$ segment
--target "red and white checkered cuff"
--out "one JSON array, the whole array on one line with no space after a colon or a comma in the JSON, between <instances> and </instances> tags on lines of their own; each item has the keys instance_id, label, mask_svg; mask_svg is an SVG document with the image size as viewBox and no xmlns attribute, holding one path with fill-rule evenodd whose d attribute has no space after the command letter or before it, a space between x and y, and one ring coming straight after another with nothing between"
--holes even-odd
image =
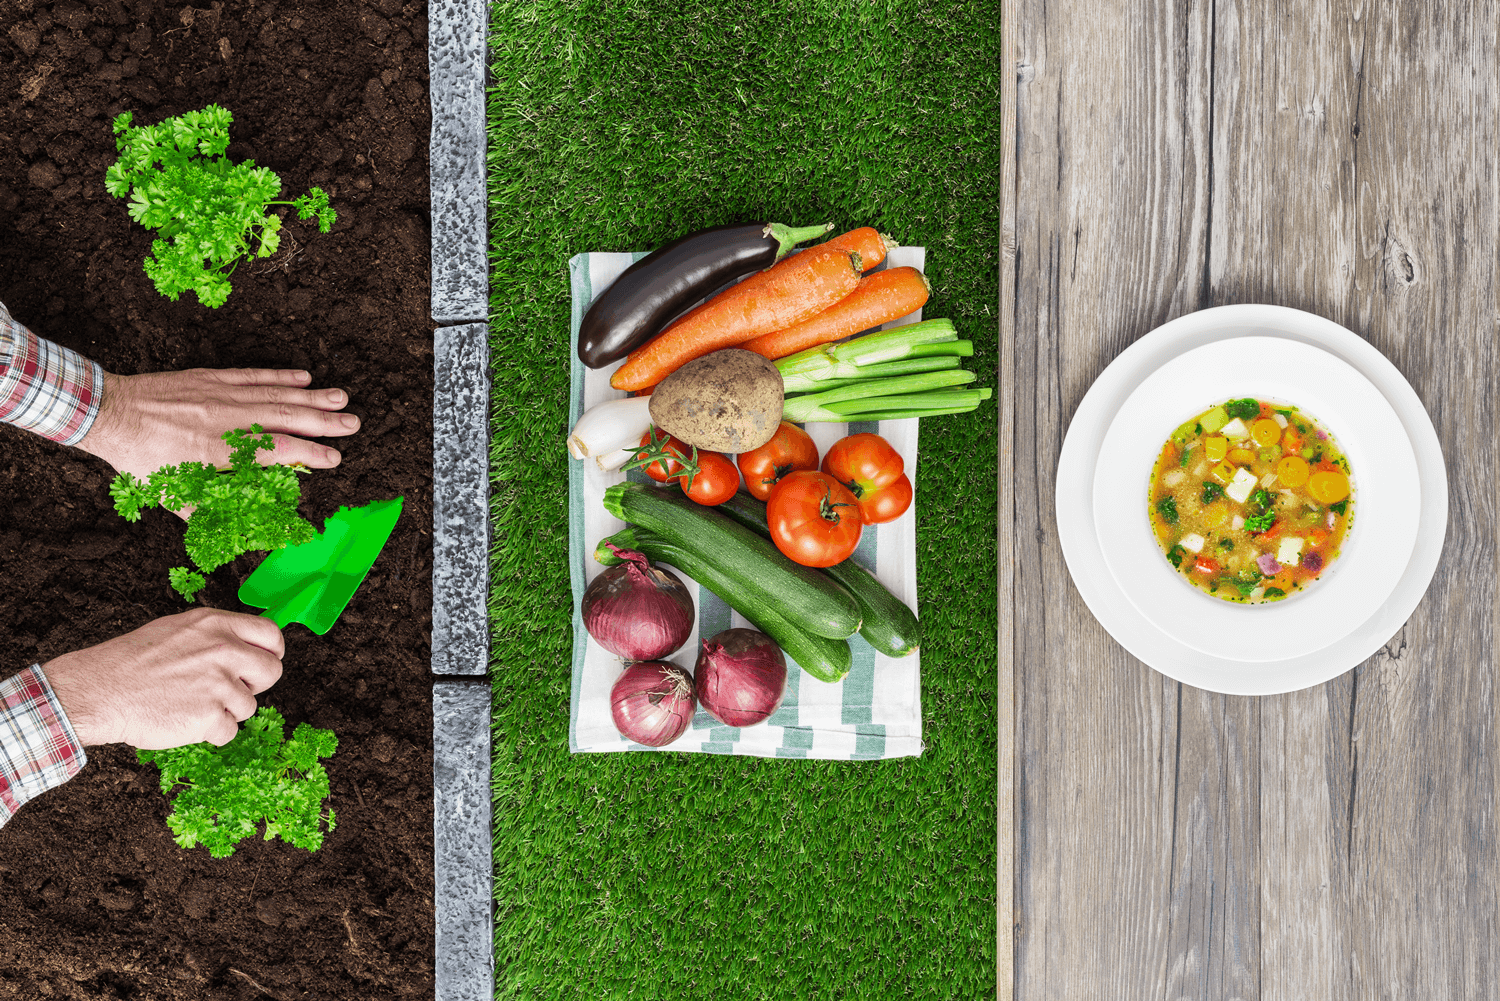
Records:
<instances>
[{"instance_id":1,"label":"red and white checkered cuff","mask_svg":"<svg viewBox=\"0 0 1500 1001\"><path fill-rule=\"evenodd\" d=\"M38 337L23 325L13 320L4 305L0 303L0 419L65 445L74 445L86 435L98 413L103 391L103 368L76 352Z\"/></svg>"},{"instance_id":2,"label":"red and white checkered cuff","mask_svg":"<svg viewBox=\"0 0 1500 1001\"><path fill-rule=\"evenodd\" d=\"M0 824L5 823L23 804L36 796L69 780L87 764L87 756L40 666L35 665L0 683Z\"/></svg>"}]
</instances>

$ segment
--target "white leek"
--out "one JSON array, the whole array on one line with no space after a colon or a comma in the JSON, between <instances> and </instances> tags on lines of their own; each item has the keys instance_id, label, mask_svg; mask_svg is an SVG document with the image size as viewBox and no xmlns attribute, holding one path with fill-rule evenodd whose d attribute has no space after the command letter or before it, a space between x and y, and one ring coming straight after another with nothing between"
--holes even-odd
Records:
<instances>
[{"instance_id":1,"label":"white leek","mask_svg":"<svg viewBox=\"0 0 1500 1001\"><path fill-rule=\"evenodd\" d=\"M590 456L601 457L638 443L652 425L649 409L650 396L615 399L598 404L583 414L568 437L568 450L574 458L582 459Z\"/></svg>"}]
</instances>

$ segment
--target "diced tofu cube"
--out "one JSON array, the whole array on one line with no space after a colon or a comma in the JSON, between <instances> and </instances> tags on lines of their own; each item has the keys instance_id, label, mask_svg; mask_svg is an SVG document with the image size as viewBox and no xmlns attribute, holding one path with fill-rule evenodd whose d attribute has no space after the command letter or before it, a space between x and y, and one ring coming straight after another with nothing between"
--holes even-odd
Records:
<instances>
[{"instance_id":1,"label":"diced tofu cube","mask_svg":"<svg viewBox=\"0 0 1500 1001\"><path fill-rule=\"evenodd\" d=\"M1273 412L1272 419L1284 430L1287 426L1288 422L1285 416L1284 416L1278 412Z\"/></svg>"},{"instance_id":2,"label":"diced tofu cube","mask_svg":"<svg viewBox=\"0 0 1500 1001\"><path fill-rule=\"evenodd\" d=\"M1181 469L1169 471L1163 478L1163 483L1170 488L1174 488L1184 480L1187 474Z\"/></svg>"},{"instance_id":3,"label":"diced tofu cube","mask_svg":"<svg viewBox=\"0 0 1500 1001\"><path fill-rule=\"evenodd\" d=\"M1248 437L1250 433L1248 428L1240 418L1236 417L1223 427L1222 431L1225 436L1232 439L1243 439Z\"/></svg>"},{"instance_id":4,"label":"diced tofu cube","mask_svg":"<svg viewBox=\"0 0 1500 1001\"><path fill-rule=\"evenodd\" d=\"M1205 541L1204 537L1196 533L1190 533L1182 538L1179 543L1184 549L1196 554L1202 551Z\"/></svg>"},{"instance_id":5,"label":"diced tofu cube","mask_svg":"<svg viewBox=\"0 0 1500 1001\"><path fill-rule=\"evenodd\" d=\"M1300 561L1300 553L1304 544L1304 538L1292 536L1280 540L1276 561L1284 566L1298 565Z\"/></svg>"},{"instance_id":6,"label":"diced tofu cube","mask_svg":"<svg viewBox=\"0 0 1500 1001\"><path fill-rule=\"evenodd\" d=\"M1235 475L1236 471L1236 467L1227 462L1222 462L1209 473L1211 477L1222 485L1227 485Z\"/></svg>"},{"instance_id":7,"label":"diced tofu cube","mask_svg":"<svg viewBox=\"0 0 1500 1001\"><path fill-rule=\"evenodd\" d=\"M1226 456L1228 443L1226 438L1221 436L1204 437L1205 454L1207 459L1214 462L1222 461Z\"/></svg>"},{"instance_id":8,"label":"diced tofu cube","mask_svg":"<svg viewBox=\"0 0 1500 1001\"><path fill-rule=\"evenodd\" d=\"M1246 519L1239 515L1235 515L1231 522L1232 529L1237 531L1243 528Z\"/></svg>"},{"instance_id":9,"label":"diced tofu cube","mask_svg":"<svg viewBox=\"0 0 1500 1001\"><path fill-rule=\"evenodd\" d=\"M1193 470L1192 475L1201 479L1206 475L1208 468L1207 462L1200 462Z\"/></svg>"},{"instance_id":10,"label":"diced tofu cube","mask_svg":"<svg viewBox=\"0 0 1500 1001\"><path fill-rule=\"evenodd\" d=\"M1233 479L1225 488L1225 494L1235 501L1243 504L1258 484L1258 480L1254 473L1245 468L1240 468L1235 471Z\"/></svg>"}]
</instances>

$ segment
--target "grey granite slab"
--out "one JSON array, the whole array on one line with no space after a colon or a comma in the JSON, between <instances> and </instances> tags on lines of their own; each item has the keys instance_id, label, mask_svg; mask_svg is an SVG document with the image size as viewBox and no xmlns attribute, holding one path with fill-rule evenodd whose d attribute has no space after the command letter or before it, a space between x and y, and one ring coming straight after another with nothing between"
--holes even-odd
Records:
<instances>
[{"instance_id":1,"label":"grey granite slab","mask_svg":"<svg viewBox=\"0 0 1500 1001\"><path fill-rule=\"evenodd\" d=\"M488 506L488 445L489 359L486 324L479 323L437 328L434 333L434 528L432 667L433 674L486 676L488 660L488 631L487 610L490 524Z\"/></svg>"},{"instance_id":2,"label":"grey granite slab","mask_svg":"<svg viewBox=\"0 0 1500 1001\"><path fill-rule=\"evenodd\" d=\"M429 33L428 49L432 122L430 141L431 259L432 316L437 323L455 323L488 319L486 185L485 82L486 3L481 0L433 0L428 5Z\"/></svg>"},{"instance_id":3,"label":"grey granite slab","mask_svg":"<svg viewBox=\"0 0 1500 1001\"><path fill-rule=\"evenodd\" d=\"M493 895L490 775L490 687L487 680L436 680L433 690L435 907L435 1001L490 1001L493 993Z\"/></svg>"}]
</instances>

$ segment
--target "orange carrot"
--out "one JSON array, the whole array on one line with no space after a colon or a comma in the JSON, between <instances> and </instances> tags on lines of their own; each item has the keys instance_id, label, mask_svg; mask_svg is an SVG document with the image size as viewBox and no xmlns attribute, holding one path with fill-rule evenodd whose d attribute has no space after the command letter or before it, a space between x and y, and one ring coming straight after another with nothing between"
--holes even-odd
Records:
<instances>
[{"instance_id":1,"label":"orange carrot","mask_svg":"<svg viewBox=\"0 0 1500 1001\"><path fill-rule=\"evenodd\" d=\"M881 263L889 250L897 246L892 240L872 227L861 227L835 237L817 246L832 247L860 253L862 263L862 270L867 272Z\"/></svg>"},{"instance_id":2,"label":"orange carrot","mask_svg":"<svg viewBox=\"0 0 1500 1001\"><path fill-rule=\"evenodd\" d=\"M813 317L851 293L860 281L860 254L820 245L788 257L764 272L727 289L703 307L690 312L632 353L610 379L613 388L633 391L656 384L688 362L720 349L737 346L760 335L789 327Z\"/></svg>"},{"instance_id":3,"label":"orange carrot","mask_svg":"<svg viewBox=\"0 0 1500 1001\"><path fill-rule=\"evenodd\" d=\"M758 352L773 361L817 345L841 339L907 315L923 306L929 297L930 287L922 273L913 267L898 267L865 275L853 292L814 317L799 324L754 339L741 345L743 349Z\"/></svg>"}]
</instances>

